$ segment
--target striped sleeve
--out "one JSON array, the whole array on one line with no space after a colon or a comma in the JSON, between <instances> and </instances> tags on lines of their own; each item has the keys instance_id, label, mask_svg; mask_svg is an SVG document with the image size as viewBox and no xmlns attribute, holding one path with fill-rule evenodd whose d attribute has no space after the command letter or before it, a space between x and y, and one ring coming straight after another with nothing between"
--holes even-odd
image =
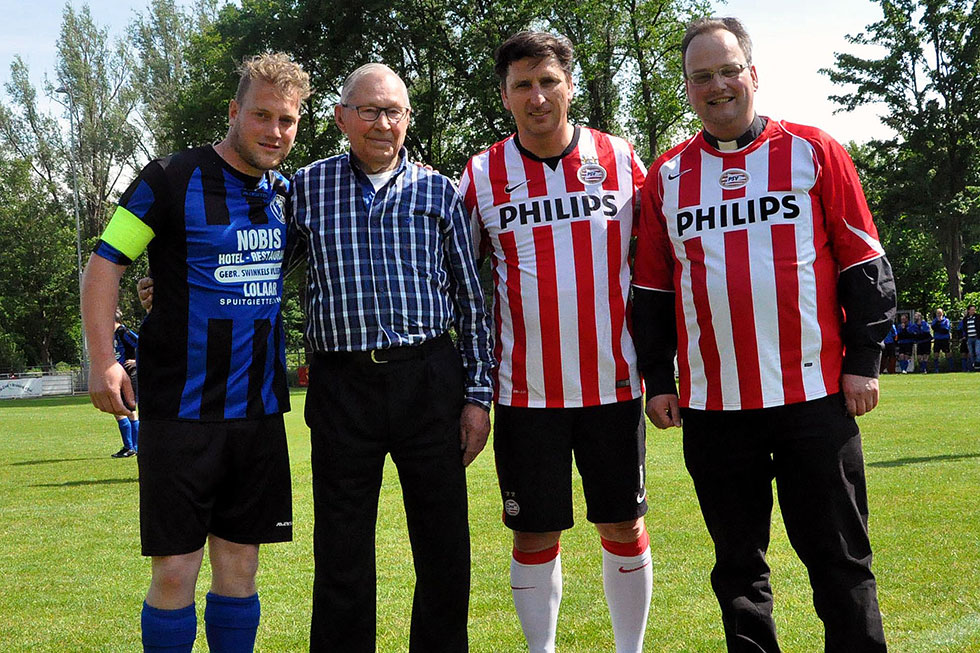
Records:
<instances>
[{"instance_id":1,"label":"striped sleeve","mask_svg":"<svg viewBox=\"0 0 980 653\"><path fill-rule=\"evenodd\" d=\"M466 376L466 397L468 401L478 404L489 410L493 394L491 375L493 367L491 327L485 305L484 297L475 260L469 221L463 198L453 185L446 179L448 226L444 241L444 247L451 275L450 290L456 309L455 326L458 337L458 346L463 359Z\"/></svg>"},{"instance_id":2,"label":"striped sleeve","mask_svg":"<svg viewBox=\"0 0 980 653\"><path fill-rule=\"evenodd\" d=\"M106 227L95 250L96 255L120 265L128 265L143 252L156 234L152 224L155 215L159 215L166 198L163 189L163 172L158 163L154 161L145 167L122 195L110 221Z\"/></svg>"}]
</instances>

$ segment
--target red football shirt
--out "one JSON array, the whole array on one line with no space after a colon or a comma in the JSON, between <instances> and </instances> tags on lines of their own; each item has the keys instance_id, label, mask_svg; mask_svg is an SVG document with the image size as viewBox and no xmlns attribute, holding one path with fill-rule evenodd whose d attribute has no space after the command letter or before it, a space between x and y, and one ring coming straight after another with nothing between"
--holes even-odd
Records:
<instances>
[{"instance_id":1,"label":"red football shirt","mask_svg":"<svg viewBox=\"0 0 980 653\"><path fill-rule=\"evenodd\" d=\"M836 295L839 272L884 255L851 158L835 140L816 128L770 120L762 134L744 149L722 152L709 145L700 133L661 156L654 164L643 188L642 214L634 282L638 288L675 293L681 406L699 409L724 410L761 408L811 400L838 392L842 361L842 311Z\"/></svg>"},{"instance_id":2,"label":"red football shirt","mask_svg":"<svg viewBox=\"0 0 980 653\"><path fill-rule=\"evenodd\" d=\"M628 261L629 241L635 230L639 195L646 171L626 140L587 128L580 128L577 146L562 158L555 169L522 153L511 136L469 160L459 186L471 218L478 250L491 256L494 285L495 354L499 362L494 400L504 405L530 407L583 407L639 398L642 390L628 320L630 272Z\"/></svg>"}]
</instances>

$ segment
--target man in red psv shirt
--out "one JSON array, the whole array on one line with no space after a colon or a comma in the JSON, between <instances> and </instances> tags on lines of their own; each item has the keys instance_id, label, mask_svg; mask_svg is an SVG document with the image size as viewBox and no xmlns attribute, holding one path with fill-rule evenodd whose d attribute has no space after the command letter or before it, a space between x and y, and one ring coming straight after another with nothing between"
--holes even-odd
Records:
<instances>
[{"instance_id":1,"label":"man in red psv shirt","mask_svg":"<svg viewBox=\"0 0 980 653\"><path fill-rule=\"evenodd\" d=\"M481 254L489 254L494 276L495 357L500 361L495 392L494 451L501 490L505 524L515 532L510 574L514 603L531 653L553 653L562 585L559 540L562 531L572 526L571 468L573 456L582 477L589 519L601 535L603 581L618 653L641 652L652 587L650 548L643 520L647 507L644 480L645 432L634 346L627 325L630 272L627 257L645 171L628 142L611 135L568 123L568 109L573 93L571 44L565 38L539 32L522 32L508 39L495 54L503 104L514 116L518 132L471 158L459 184Z\"/></svg>"},{"instance_id":2,"label":"man in red psv shirt","mask_svg":"<svg viewBox=\"0 0 980 653\"><path fill-rule=\"evenodd\" d=\"M825 624L826 651L880 652L886 649L871 562L866 491L860 434L854 418L877 406L880 345L896 312L894 282L853 165L843 148L820 129L757 116L752 102L758 82L748 35L737 18L701 19L690 25L682 43L687 96L704 130L662 155L653 165L644 185L634 281L634 323L639 365L647 385L647 414L657 427L684 426L684 455L717 556L710 580L720 603L729 651L778 652L765 553L769 543L773 478L778 485L780 506L790 541L808 569L816 612ZM675 351L679 370L679 394L672 375Z\"/></svg>"}]
</instances>

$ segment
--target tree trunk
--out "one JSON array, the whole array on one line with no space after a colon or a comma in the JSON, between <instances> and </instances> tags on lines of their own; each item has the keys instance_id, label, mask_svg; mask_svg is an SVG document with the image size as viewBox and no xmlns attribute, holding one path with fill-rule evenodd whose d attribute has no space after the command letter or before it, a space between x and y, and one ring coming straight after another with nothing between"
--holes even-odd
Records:
<instances>
[{"instance_id":1,"label":"tree trunk","mask_svg":"<svg viewBox=\"0 0 980 653\"><path fill-rule=\"evenodd\" d=\"M947 273L947 294L950 299L957 300L962 300L962 281L961 272L963 243L962 236L962 219L957 216L943 220L940 235L943 263Z\"/></svg>"}]
</instances>

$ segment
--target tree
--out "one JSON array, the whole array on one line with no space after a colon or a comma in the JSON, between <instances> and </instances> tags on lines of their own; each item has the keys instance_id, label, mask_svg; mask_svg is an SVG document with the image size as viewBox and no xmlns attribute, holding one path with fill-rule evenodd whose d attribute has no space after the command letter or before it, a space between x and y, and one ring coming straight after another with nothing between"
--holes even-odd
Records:
<instances>
[{"instance_id":1,"label":"tree","mask_svg":"<svg viewBox=\"0 0 980 653\"><path fill-rule=\"evenodd\" d=\"M186 10L174 0L152 0L144 12L139 13L128 29L136 57L133 79L134 87L140 90L140 105L136 114L141 149L146 158L155 158L180 149L170 129L167 110L188 80L187 50L193 35L207 30L217 17L217 0L197 0L192 10Z\"/></svg>"},{"instance_id":2,"label":"tree","mask_svg":"<svg viewBox=\"0 0 980 653\"><path fill-rule=\"evenodd\" d=\"M77 360L77 346L70 335L78 320L78 284L73 220L44 189L45 182L34 173L30 162L22 158L9 157L0 152L0 251L4 252L3 264L0 268L0 321L9 341L14 343L28 365L49 365L59 360Z\"/></svg>"},{"instance_id":3,"label":"tree","mask_svg":"<svg viewBox=\"0 0 980 653\"><path fill-rule=\"evenodd\" d=\"M945 291L951 299L960 299L962 290L961 275L965 238L975 241L980 231L980 151L978 107L980 103L980 2L967 0L874 0L881 5L883 19L866 27L867 31L846 38L853 44L882 46L886 53L879 58L864 58L837 52L835 68L823 71L835 83L856 86L855 92L830 97L846 111L871 102L883 103L888 112L882 121L899 135L891 141L872 141L889 172L878 213L883 222L901 219L933 234L939 246L947 278Z\"/></svg>"},{"instance_id":4,"label":"tree","mask_svg":"<svg viewBox=\"0 0 980 653\"><path fill-rule=\"evenodd\" d=\"M77 12L68 4L63 14L56 67L57 87L49 84L47 90L50 96L58 98L70 115L74 131L69 140L68 150L63 152L65 159L75 162L80 199L81 233L86 241L100 235L109 217L108 213L121 181L129 178L145 157L138 150L139 137L136 128L128 122L139 101L139 94L131 81L135 62L124 43L110 44L107 29L100 28L94 23L87 5Z\"/></svg>"}]
</instances>

